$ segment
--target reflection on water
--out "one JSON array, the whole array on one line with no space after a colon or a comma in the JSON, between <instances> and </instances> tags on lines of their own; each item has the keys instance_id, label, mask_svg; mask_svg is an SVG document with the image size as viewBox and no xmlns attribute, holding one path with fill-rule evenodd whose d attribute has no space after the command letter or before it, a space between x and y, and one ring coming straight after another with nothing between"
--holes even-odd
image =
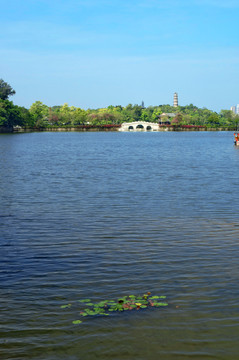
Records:
<instances>
[{"instance_id":1,"label":"reflection on water","mask_svg":"<svg viewBox=\"0 0 239 360\"><path fill-rule=\"evenodd\" d=\"M44 133L5 135L0 136L0 226L1 232L0 295L0 330L1 354L3 359L160 359L238 359L238 281L239 229L237 201L239 150L233 146L233 136L231 132L185 133ZM73 309L60 309L61 305L84 298L96 301L133 294L141 294L146 291L167 296L169 306L165 308L119 313L106 317L87 318L78 326L71 324L80 315Z\"/></svg>"}]
</instances>

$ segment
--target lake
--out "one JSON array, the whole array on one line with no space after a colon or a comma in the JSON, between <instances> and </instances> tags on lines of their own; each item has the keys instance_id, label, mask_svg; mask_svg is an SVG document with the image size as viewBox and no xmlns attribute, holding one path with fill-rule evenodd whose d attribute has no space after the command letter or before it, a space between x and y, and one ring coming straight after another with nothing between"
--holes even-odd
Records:
<instances>
[{"instance_id":1,"label":"lake","mask_svg":"<svg viewBox=\"0 0 239 360\"><path fill-rule=\"evenodd\" d=\"M45 132L37 133L0 135L0 298L0 359L99 360L186 360L238 359L239 347L239 285L239 244L238 187L239 149L233 145L233 132L100 132L94 133L68 132L60 133ZM109 299L116 300L127 295L141 295L149 291L153 295L166 296L167 306L112 313L108 316L80 316L80 308L86 304L78 300L90 299L93 303ZM80 318L83 323L76 325L71 322ZM68 308L61 308L67 304L73 304Z\"/></svg>"}]
</instances>

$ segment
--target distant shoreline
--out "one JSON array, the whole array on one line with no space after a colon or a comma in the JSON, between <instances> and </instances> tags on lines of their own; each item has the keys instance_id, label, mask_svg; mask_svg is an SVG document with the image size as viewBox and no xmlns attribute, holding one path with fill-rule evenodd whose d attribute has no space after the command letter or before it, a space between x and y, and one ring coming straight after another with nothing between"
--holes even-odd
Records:
<instances>
[{"instance_id":1,"label":"distant shoreline","mask_svg":"<svg viewBox=\"0 0 239 360\"><path fill-rule=\"evenodd\" d=\"M70 126L68 127L41 127L37 128L23 127L18 126L14 127L0 127L0 134L9 133L19 133L42 132L106 132L114 132L119 131L120 125L112 125L86 126L83 125L75 127ZM219 127L211 128L204 126L183 126L178 125L174 126L163 126L161 125L157 131L150 131L152 130L146 131L138 130L133 132L153 132L174 131L215 131L236 131L235 127ZM127 131L132 132L134 131Z\"/></svg>"}]
</instances>

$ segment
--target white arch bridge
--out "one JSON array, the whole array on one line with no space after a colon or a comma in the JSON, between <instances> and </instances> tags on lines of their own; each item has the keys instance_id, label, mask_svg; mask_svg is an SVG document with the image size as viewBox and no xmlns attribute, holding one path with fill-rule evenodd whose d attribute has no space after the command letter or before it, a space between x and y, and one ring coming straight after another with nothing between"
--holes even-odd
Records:
<instances>
[{"instance_id":1,"label":"white arch bridge","mask_svg":"<svg viewBox=\"0 0 239 360\"><path fill-rule=\"evenodd\" d=\"M158 123L146 122L142 121L138 121L136 122L122 123L120 129L119 127L119 131L159 131L159 127Z\"/></svg>"}]
</instances>

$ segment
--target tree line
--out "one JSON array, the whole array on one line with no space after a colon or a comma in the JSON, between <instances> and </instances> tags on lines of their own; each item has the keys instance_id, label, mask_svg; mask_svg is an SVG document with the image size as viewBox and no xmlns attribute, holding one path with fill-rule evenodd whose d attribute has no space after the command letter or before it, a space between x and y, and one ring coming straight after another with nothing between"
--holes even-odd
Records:
<instances>
[{"instance_id":1,"label":"tree line","mask_svg":"<svg viewBox=\"0 0 239 360\"><path fill-rule=\"evenodd\" d=\"M106 108L91 109L85 110L78 107L70 106L66 103L62 105L49 107L40 101L34 102L29 109L15 105L8 98L16 93L9 84L0 78L0 126L8 127L17 126L37 128L77 126L84 125L92 126L107 125L119 125L125 122L143 121L156 123L160 122L170 121L175 124L188 125L194 125L210 127L236 127L239 120L239 116L228 110L221 110L220 113L214 112L205 108L199 108L192 104L185 106L174 107L169 105L163 105L144 107L144 105L130 104L124 107L120 105L115 106L111 105Z\"/></svg>"}]
</instances>

